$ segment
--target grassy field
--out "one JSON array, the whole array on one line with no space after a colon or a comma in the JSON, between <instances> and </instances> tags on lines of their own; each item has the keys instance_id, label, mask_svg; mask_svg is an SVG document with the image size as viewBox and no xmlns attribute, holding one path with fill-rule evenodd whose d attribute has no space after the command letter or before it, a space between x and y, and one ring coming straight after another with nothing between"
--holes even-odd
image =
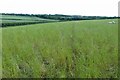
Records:
<instances>
[{"instance_id":1,"label":"grassy field","mask_svg":"<svg viewBox=\"0 0 120 80\"><path fill-rule=\"evenodd\" d=\"M2 26L4 27L8 26L6 27L11 26L15 26L18 25L16 26L20 25L33 24L37 23L41 23L54 22L58 21L59 20L45 19L41 18L32 16L25 16L11 15L2 15L2 17L0 17L0 20L2 20Z\"/></svg>"},{"instance_id":2,"label":"grassy field","mask_svg":"<svg viewBox=\"0 0 120 80\"><path fill-rule=\"evenodd\" d=\"M37 21L42 20L48 20L48 21L53 19L45 19L37 17L32 16L34 17L31 16L24 16L12 15L2 15L2 19L5 20L13 20L11 19L16 20L29 20L27 21L32 20L30 21L36 20L34 21L39 20Z\"/></svg>"},{"instance_id":3,"label":"grassy field","mask_svg":"<svg viewBox=\"0 0 120 80\"><path fill-rule=\"evenodd\" d=\"M19 77L23 77L28 78L26 77L43 78L51 78L55 77L60 78L68 78L66 77L72 78L76 77L83 78L104 78L117 77L118 61L118 24L108 24L108 22L113 20L86 20L87 21L79 21L63 22L59 23L59 22L43 24L38 24L22 26L14 27L3 28L2 31L2 44L3 66L2 64L3 72L2 74L4 78L14 77L12 78ZM117 20L114 20L115 21L117 22Z\"/></svg>"},{"instance_id":4,"label":"grassy field","mask_svg":"<svg viewBox=\"0 0 120 80\"><path fill-rule=\"evenodd\" d=\"M2 29L0 27L0 80L2 77ZM1 21L0 20L0 22L1 22Z\"/></svg>"}]
</instances>

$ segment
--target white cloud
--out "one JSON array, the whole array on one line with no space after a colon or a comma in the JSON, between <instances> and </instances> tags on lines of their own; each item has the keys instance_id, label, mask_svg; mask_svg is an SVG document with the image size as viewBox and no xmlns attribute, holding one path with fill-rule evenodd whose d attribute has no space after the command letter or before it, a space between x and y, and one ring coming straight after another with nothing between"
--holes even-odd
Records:
<instances>
[{"instance_id":1,"label":"white cloud","mask_svg":"<svg viewBox=\"0 0 120 80\"><path fill-rule=\"evenodd\" d=\"M7 13L22 13L39 14L64 14L81 15L88 15L109 16L117 16L118 14L118 1L120 0L0 0L0 13L4 12Z\"/></svg>"}]
</instances>

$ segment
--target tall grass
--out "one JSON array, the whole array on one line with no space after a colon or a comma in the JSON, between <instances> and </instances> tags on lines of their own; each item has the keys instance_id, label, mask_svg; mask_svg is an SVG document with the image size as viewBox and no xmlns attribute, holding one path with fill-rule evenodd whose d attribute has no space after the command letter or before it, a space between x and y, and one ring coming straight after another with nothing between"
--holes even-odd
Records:
<instances>
[{"instance_id":1,"label":"tall grass","mask_svg":"<svg viewBox=\"0 0 120 80\"><path fill-rule=\"evenodd\" d=\"M2 29L0 27L0 80L2 77Z\"/></svg>"},{"instance_id":2,"label":"tall grass","mask_svg":"<svg viewBox=\"0 0 120 80\"><path fill-rule=\"evenodd\" d=\"M83 78L102 78L117 77L118 61L118 28L117 24L108 24L109 20L94 20L90 21L76 21L68 22L56 23L40 24L32 25L28 25L21 27L2 28L3 35L2 36L3 40L2 44L3 56L3 77L23 77L28 78L26 77L42 78L46 77L47 78L54 78L52 77L63 78L72 77L72 78L76 77Z\"/></svg>"}]
</instances>

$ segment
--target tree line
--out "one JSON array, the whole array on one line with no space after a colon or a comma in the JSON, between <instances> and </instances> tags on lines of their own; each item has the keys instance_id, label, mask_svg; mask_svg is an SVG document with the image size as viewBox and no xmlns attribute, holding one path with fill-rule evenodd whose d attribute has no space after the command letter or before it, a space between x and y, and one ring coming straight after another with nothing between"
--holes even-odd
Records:
<instances>
[{"instance_id":1,"label":"tree line","mask_svg":"<svg viewBox=\"0 0 120 80\"><path fill-rule=\"evenodd\" d=\"M47 19L52 19L57 20L66 21L79 20L91 20L104 19L113 19L120 18L115 16L114 17L100 16L88 16L74 15L70 15L56 14L22 14L8 13L1 13L4 15L9 15L22 16L26 16L37 17Z\"/></svg>"}]
</instances>

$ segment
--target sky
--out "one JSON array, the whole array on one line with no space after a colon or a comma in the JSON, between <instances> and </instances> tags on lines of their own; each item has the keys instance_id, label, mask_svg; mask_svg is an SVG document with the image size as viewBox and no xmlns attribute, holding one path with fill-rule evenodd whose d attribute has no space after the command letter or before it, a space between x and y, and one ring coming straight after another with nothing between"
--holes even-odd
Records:
<instances>
[{"instance_id":1,"label":"sky","mask_svg":"<svg viewBox=\"0 0 120 80\"><path fill-rule=\"evenodd\" d=\"M118 3L120 0L0 0L0 13L16 13L33 14L59 14L74 15L91 16L118 16Z\"/></svg>"}]
</instances>

